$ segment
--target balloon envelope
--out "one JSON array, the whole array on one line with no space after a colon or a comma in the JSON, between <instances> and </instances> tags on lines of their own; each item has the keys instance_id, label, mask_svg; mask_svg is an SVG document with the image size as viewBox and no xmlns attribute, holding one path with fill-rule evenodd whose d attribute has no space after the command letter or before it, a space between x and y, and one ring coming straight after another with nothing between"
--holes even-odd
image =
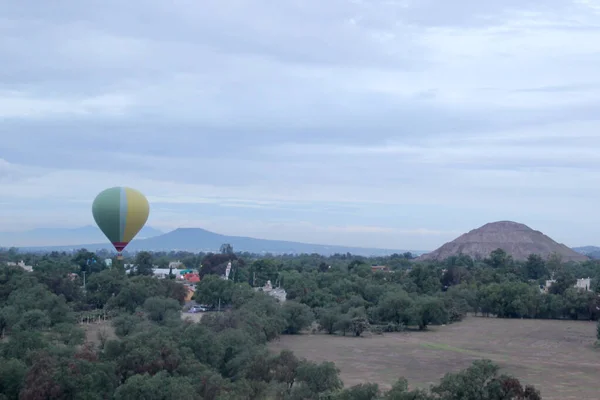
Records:
<instances>
[{"instance_id":1,"label":"balloon envelope","mask_svg":"<svg viewBox=\"0 0 600 400\"><path fill-rule=\"evenodd\" d=\"M145 224L149 215L149 203L142 193L134 189L127 187L114 187L105 190L98 194L93 203L92 208L93 216L97 225L114 246L116 250L120 253L137 234Z\"/></svg>"}]
</instances>

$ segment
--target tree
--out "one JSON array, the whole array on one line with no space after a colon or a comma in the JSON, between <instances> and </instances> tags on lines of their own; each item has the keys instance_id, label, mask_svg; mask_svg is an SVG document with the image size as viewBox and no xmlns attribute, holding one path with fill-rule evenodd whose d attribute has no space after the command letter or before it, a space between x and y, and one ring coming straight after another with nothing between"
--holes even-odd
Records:
<instances>
[{"instance_id":1,"label":"tree","mask_svg":"<svg viewBox=\"0 0 600 400\"><path fill-rule=\"evenodd\" d=\"M286 322L286 328L284 329L284 333L289 334L297 334L303 329L308 327L314 320L314 315L311 309L307 305L292 301L286 301L282 307L282 312Z\"/></svg>"},{"instance_id":2,"label":"tree","mask_svg":"<svg viewBox=\"0 0 600 400\"><path fill-rule=\"evenodd\" d=\"M484 262L491 267L496 269L505 268L509 266L512 262L512 257L507 254L503 249L499 248L490 253L489 258L484 259Z\"/></svg>"},{"instance_id":3,"label":"tree","mask_svg":"<svg viewBox=\"0 0 600 400\"><path fill-rule=\"evenodd\" d=\"M546 264L543 258L536 254L530 254L527 259L526 263L524 265L524 269L526 277L533 280L538 280L548 275L548 269L546 268Z\"/></svg>"},{"instance_id":4,"label":"tree","mask_svg":"<svg viewBox=\"0 0 600 400\"><path fill-rule=\"evenodd\" d=\"M230 304L233 300L233 294L235 290L235 284L230 280L226 280L214 275L208 275L196 285L196 291L193 299L203 304L207 304L213 306L217 306L219 303L223 305Z\"/></svg>"},{"instance_id":5,"label":"tree","mask_svg":"<svg viewBox=\"0 0 600 400\"><path fill-rule=\"evenodd\" d=\"M317 321L321 330L325 330L330 335L335 333L336 329L336 325L339 319L340 310L336 308L330 308L328 309L323 309L319 314Z\"/></svg>"},{"instance_id":6,"label":"tree","mask_svg":"<svg viewBox=\"0 0 600 400\"><path fill-rule=\"evenodd\" d=\"M135 275L142 275L149 276L153 275L153 255L146 251L142 251L137 254L134 262L135 268Z\"/></svg>"},{"instance_id":7,"label":"tree","mask_svg":"<svg viewBox=\"0 0 600 400\"><path fill-rule=\"evenodd\" d=\"M454 374L446 374L439 385L432 387L431 391L443 400L452 400L456 399L467 400L542 400L538 390L530 386L523 388L517 379L504 375L498 377L499 367L488 360L478 360L473 363L472 366L465 370Z\"/></svg>"},{"instance_id":8,"label":"tree","mask_svg":"<svg viewBox=\"0 0 600 400\"><path fill-rule=\"evenodd\" d=\"M0 397L9 400L17 400L27 372L27 366L23 361L16 359L4 359L0 357Z\"/></svg>"},{"instance_id":9,"label":"tree","mask_svg":"<svg viewBox=\"0 0 600 400\"><path fill-rule=\"evenodd\" d=\"M224 244L223 243L220 247L220 253L222 254L233 255L234 253L234 251L232 245L228 243Z\"/></svg>"},{"instance_id":10,"label":"tree","mask_svg":"<svg viewBox=\"0 0 600 400\"><path fill-rule=\"evenodd\" d=\"M548 291L553 294L564 295L567 290L568 289L574 286L577 280L571 271L565 270L558 270L558 271L555 277L556 281L552 283Z\"/></svg>"},{"instance_id":11,"label":"tree","mask_svg":"<svg viewBox=\"0 0 600 400\"><path fill-rule=\"evenodd\" d=\"M417 299L411 308L412 321L419 327L419 330L425 330L431 324L439 324L446 323L448 318L447 310L445 308L442 300L438 298L428 297L423 296Z\"/></svg>"},{"instance_id":12,"label":"tree","mask_svg":"<svg viewBox=\"0 0 600 400\"><path fill-rule=\"evenodd\" d=\"M199 398L195 390L193 381L189 378L183 377L170 376L166 371L162 371L153 376L146 374L132 376L122 385L117 389L114 396L115 400L145 399L150 400L193 400Z\"/></svg>"},{"instance_id":13,"label":"tree","mask_svg":"<svg viewBox=\"0 0 600 400\"><path fill-rule=\"evenodd\" d=\"M37 309L33 309L35 310L30 310L24 313L20 319L20 321L16 324L16 328L22 330L26 331L35 330L43 330L47 328L51 325L51 321L47 314L41 310Z\"/></svg>"},{"instance_id":14,"label":"tree","mask_svg":"<svg viewBox=\"0 0 600 400\"><path fill-rule=\"evenodd\" d=\"M356 337L362 336L361 335L361 334L369 329L370 325L367 318L366 318L362 316L360 316L352 318L352 329Z\"/></svg>"},{"instance_id":15,"label":"tree","mask_svg":"<svg viewBox=\"0 0 600 400\"><path fill-rule=\"evenodd\" d=\"M265 285L269 279L274 284L278 276L278 266L274 260L266 259L261 259L254 262L250 265L249 272L251 283L253 287L260 287Z\"/></svg>"},{"instance_id":16,"label":"tree","mask_svg":"<svg viewBox=\"0 0 600 400\"><path fill-rule=\"evenodd\" d=\"M382 322L392 322L399 325L400 324L408 325L411 320L411 308L413 304L413 301L405 291L395 291L393 292L388 292L381 300L376 310L377 315Z\"/></svg>"},{"instance_id":17,"label":"tree","mask_svg":"<svg viewBox=\"0 0 600 400\"><path fill-rule=\"evenodd\" d=\"M170 299L163 297L151 297L146 299L143 306L144 310L148 313L148 317L153 321L160 323L164 323L169 317L177 318L181 309L180 304L176 300Z\"/></svg>"},{"instance_id":18,"label":"tree","mask_svg":"<svg viewBox=\"0 0 600 400\"><path fill-rule=\"evenodd\" d=\"M408 386L408 381L404 378L400 378L392 387L389 391L384 394L384 400L434 400L432 396L424 390L420 389L417 389L413 391L409 391Z\"/></svg>"},{"instance_id":19,"label":"tree","mask_svg":"<svg viewBox=\"0 0 600 400\"><path fill-rule=\"evenodd\" d=\"M297 367L297 380L303 383L308 391L313 395L308 398L313 398L317 395L324 395L336 392L342 388L343 384L339 377L339 369L331 362L325 362L318 364L308 361L304 361Z\"/></svg>"},{"instance_id":20,"label":"tree","mask_svg":"<svg viewBox=\"0 0 600 400\"><path fill-rule=\"evenodd\" d=\"M207 275L216 275L221 276L225 274L226 267L228 262L233 262L238 259L236 255L232 253L217 253L219 254L208 253L202 260L201 267L199 272L202 279Z\"/></svg>"},{"instance_id":21,"label":"tree","mask_svg":"<svg viewBox=\"0 0 600 400\"><path fill-rule=\"evenodd\" d=\"M7 306L0 308L0 339L3 339L6 332L12 328L19 320L21 316L18 309L13 306Z\"/></svg>"},{"instance_id":22,"label":"tree","mask_svg":"<svg viewBox=\"0 0 600 400\"><path fill-rule=\"evenodd\" d=\"M462 266L452 265L447 268L445 273L442 276L441 282L444 287L447 288L454 285L458 285L469 277L469 273L466 267Z\"/></svg>"},{"instance_id":23,"label":"tree","mask_svg":"<svg viewBox=\"0 0 600 400\"><path fill-rule=\"evenodd\" d=\"M297 377L297 371L301 361L289 350L282 350L279 355L272 360L273 378L275 381L285 383L288 394L292 388Z\"/></svg>"},{"instance_id":24,"label":"tree","mask_svg":"<svg viewBox=\"0 0 600 400\"><path fill-rule=\"evenodd\" d=\"M373 383L365 383L356 385L344 390L337 396L336 395L336 400L375 400L379 399L380 392L378 384Z\"/></svg>"},{"instance_id":25,"label":"tree","mask_svg":"<svg viewBox=\"0 0 600 400\"><path fill-rule=\"evenodd\" d=\"M418 294L423 294L434 293L440 290L441 286L441 278L439 270L430 265L426 266L421 265L417 265L410 271L408 275L417 288Z\"/></svg>"},{"instance_id":26,"label":"tree","mask_svg":"<svg viewBox=\"0 0 600 400\"><path fill-rule=\"evenodd\" d=\"M546 262L546 264L547 268L551 275L552 279L557 275L563 271L563 259L561 255L559 253L553 252L548 258Z\"/></svg>"}]
</instances>

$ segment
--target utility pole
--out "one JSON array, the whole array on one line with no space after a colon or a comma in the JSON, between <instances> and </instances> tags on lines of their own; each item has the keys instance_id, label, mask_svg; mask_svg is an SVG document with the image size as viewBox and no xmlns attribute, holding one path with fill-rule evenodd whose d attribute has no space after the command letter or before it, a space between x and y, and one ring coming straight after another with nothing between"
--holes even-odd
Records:
<instances>
[{"instance_id":1,"label":"utility pole","mask_svg":"<svg viewBox=\"0 0 600 400\"><path fill-rule=\"evenodd\" d=\"M83 271L83 289L85 293L86 287L86 271Z\"/></svg>"}]
</instances>

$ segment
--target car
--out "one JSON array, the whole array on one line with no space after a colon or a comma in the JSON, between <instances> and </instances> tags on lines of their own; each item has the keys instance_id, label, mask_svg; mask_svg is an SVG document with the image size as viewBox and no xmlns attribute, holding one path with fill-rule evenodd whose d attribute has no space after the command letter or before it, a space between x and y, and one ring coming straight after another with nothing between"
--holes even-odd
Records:
<instances>
[{"instance_id":1,"label":"car","mask_svg":"<svg viewBox=\"0 0 600 400\"><path fill-rule=\"evenodd\" d=\"M190 313L204 312L207 311L207 308L202 306L192 306L189 310Z\"/></svg>"}]
</instances>

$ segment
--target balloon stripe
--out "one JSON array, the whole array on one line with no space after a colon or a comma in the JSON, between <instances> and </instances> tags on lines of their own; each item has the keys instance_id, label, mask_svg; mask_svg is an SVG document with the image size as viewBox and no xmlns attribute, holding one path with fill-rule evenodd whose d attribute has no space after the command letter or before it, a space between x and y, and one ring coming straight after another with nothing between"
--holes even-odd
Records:
<instances>
[{"instance_id":1,"label":"balloon stripe","mask_svg":"<svg viewBox=\"0 0 600 400\"><path fill-rule=\"evenodd\" d=\"M119 210L118 206L119 202L119 188L111 188L99 194L93 204L93 216L97 224L106 236L111 242L119 242Z\"/></svg>"},{"instance_id":2,"label":"balloon stripe","mask_svg":"<svg viewBox=\"0 0 600 400\"><path fill-rule=\"evenodd\" d=\"M149 205L145 197L139 192L130 188L125 188L127 195L127 221L124 233L123 240L125 242L130 242L146 223L149 213Z\"/></svg>"},{"instance_id":3,"label":"balloon stripe","mask_svg":"<svg viewBox=\"0 0 600 400\"><path fill-rule=\"evenodd\" d=\"M127 201L127 192L125 188L120 188L120 193L119 214L120 212L119 219L119 242L123 242L124 240L126 225L128 212Z\"/></svg>"}]
</instances>

